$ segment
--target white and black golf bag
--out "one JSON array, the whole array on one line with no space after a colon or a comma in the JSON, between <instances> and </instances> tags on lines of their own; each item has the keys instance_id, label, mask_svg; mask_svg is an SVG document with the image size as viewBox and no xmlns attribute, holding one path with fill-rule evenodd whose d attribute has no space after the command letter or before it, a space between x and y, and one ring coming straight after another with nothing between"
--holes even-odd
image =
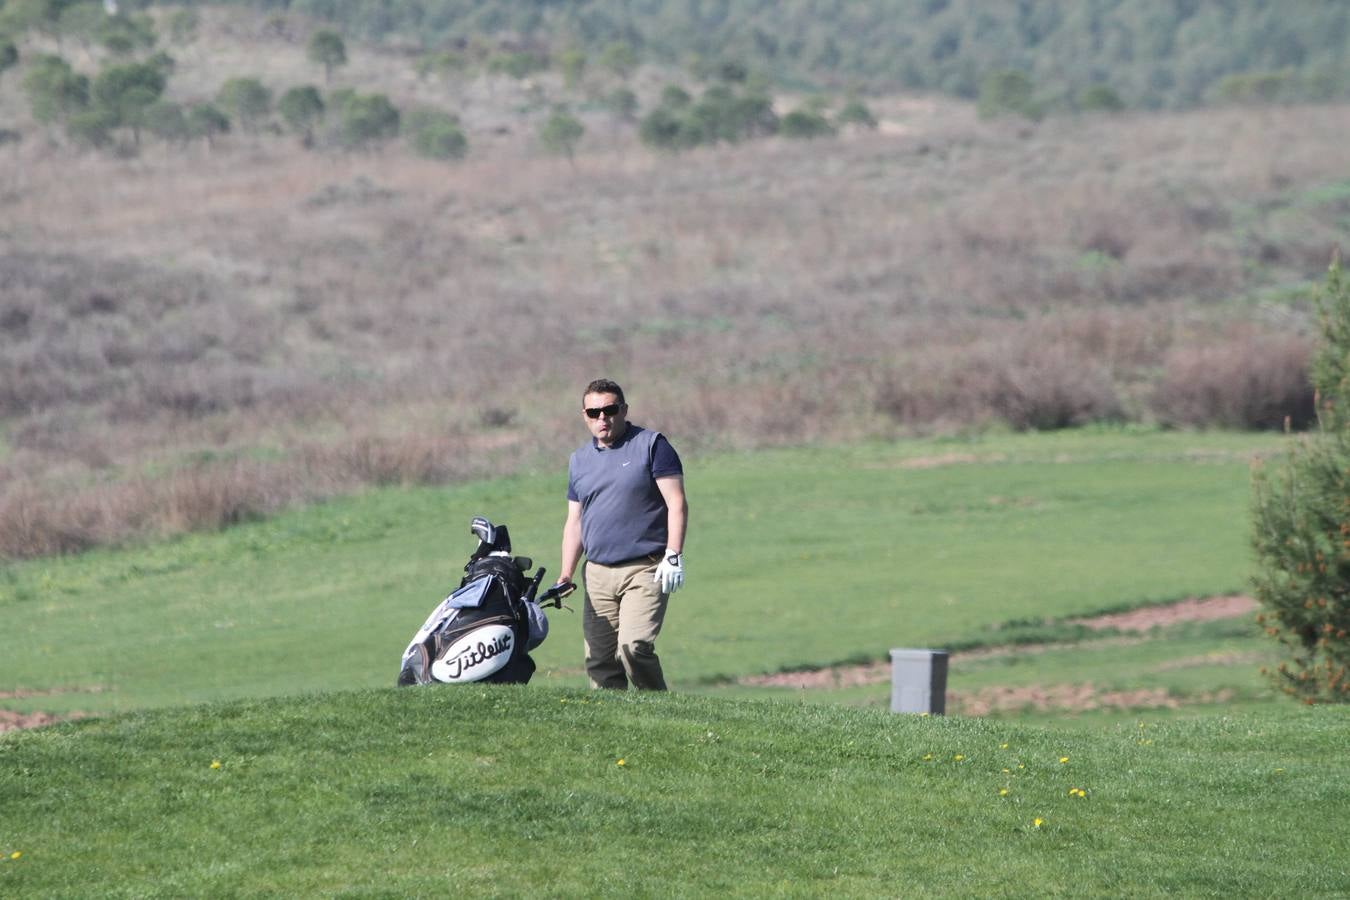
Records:
<instances>
[{"instance_id":1,"label":"white and black golf bag","mask_svg":"<svg viewBox=\"0 0 1350 900\"><path fill-rule=\"evenodd\" d=\"M397 682L399 686L436 683L528 683L536 667L528 653L547 637L548 623L542 605L561 606L561 599L573 590L572 584L556 585L535 599L545 571L541 566L527 582L525 572L533 566L531 558L512 556L508 529L476 516L470 530L479 537L479 545L466 564L461 585L435 608L404 651Z\"/></svg>"}]
</instances>

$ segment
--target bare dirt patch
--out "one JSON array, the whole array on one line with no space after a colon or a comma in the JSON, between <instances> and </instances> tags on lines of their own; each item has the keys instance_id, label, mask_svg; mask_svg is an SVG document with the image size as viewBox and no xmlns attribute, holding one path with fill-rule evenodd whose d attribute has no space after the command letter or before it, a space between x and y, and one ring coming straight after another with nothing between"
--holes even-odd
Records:
<instances>
[{"instance_id":1,"label":"bare dirt patch","mask_svg":"<svg viewBox=\"0 0 1350 900\"><path fill-rule=\"evenodd\" d=\"M88 717L88 713L78 712L58 714L39 711L21 712L0 707L0 733L22 729L35 728ZM9 700L18 700L72 693L89 694L103 693L107 688L101 684L80 686L64 686L41 689L19 687L10 690L0 691L0 701Z\"/></svg>"},{"instance_id":2,"label":"bare dirt patch","mask_svg":"<svg viewBox=\"0 0 1350 900\"><path fill-rule=\"evenodd\" d=\"M1007 688L995 687L967 693L949 691L948 700L953 712L968 715L983 715L993 712L1024 709L1080 711L1099 708L1174 708L1183 701L1169 695L1165 689L1110 692L1100 692L1090 684ZM1068 620L1095 630L1113 629L1140 634L1156 627L1195 621L1208 621L1246 616L1256 609L1256 600L1243 594L1204 598L1190 598L1174 603L1112 614ZM875 662L743 677L737 683L744 686L824 690L887 683L891 677L890 661ZM951 664L1018 655L1031 655L1081 644L1063 643L994 646L952 654ZM1136 644L1146 640L1141 637L1118 636L1090 642L1094 646ZM1225 698L1218 696L1191 698L1186 702L1220 702ZM1203 665L1216 661L1206 656Z\"/></svg>"},{"instance_id":3,"label":"bare dirt patch","mask_svg":"<svg viewBox=\"0 0 1350 900\"><path fill-rule=\"evenodd\" d=\"M1100 691L1092 683L1040 686L990 687L968 692L952 691L946 696L950 713L971 716L981 716L999 712L1036 711L1055 711L1082 712L1105 708L1122 709L1173 709L1198 703L1223 702L1230 700L1234 692L1227 690L1193 696L1182 699L1172 695L1164 688L1117 691Z\"/></svg>"},{"instance_id":4,"label":"bare dirt patch","mask_svg":"<svg viewBox=\"0 0 1350 900\"><path fill-rule=\"evenodd\" d=\"M1080 624L1095 630L1115 629L1123 631L1147 631L1156 626L1165 626L1188 622L1208 621L1235 618L1250 614L1256 610L1257 602L1247 595L1228 595L1206 598L1192 598L1171 604L1143 608L1122 613L1068 620L1074 624Z\"/></svg>"},{"instance_id":5,"label":"bare dirt patch","mask_svg":"<svg viewBox=\"0 0 1350 900\"><path fill-rule=\"evenodd\" d=\"M0 733L16 730L41 727L58 723L64 721L69 721L86 717L84 713L73 713L66 715L57 715L38 711L23 713L4 709L0 709Z\"/></svg>"}]
</instances>

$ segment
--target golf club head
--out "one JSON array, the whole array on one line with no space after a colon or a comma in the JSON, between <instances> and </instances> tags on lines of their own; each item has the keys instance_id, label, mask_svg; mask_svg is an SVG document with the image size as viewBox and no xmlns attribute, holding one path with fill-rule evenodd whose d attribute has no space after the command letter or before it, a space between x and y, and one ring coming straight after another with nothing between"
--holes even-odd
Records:
<instances>
[{"instance_id":1,"label":"golf club head","mask_svg":"<svg viewBox=\"0 0 1350 900\"><path fill-rule=\"evenodd\" d=\"M497 536L497 528L487 519L480 516L474 516L471 521L471 532L478 537L481 542L489 547L495 546Z\"/></svg>"}]
</instances>

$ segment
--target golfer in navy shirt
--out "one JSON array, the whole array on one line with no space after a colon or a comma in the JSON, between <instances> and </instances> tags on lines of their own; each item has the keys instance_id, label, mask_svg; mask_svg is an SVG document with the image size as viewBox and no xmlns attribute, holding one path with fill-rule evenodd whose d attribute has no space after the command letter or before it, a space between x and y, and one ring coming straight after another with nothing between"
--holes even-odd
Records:
<instances>
[{"instance_id":1,"label":"golfer in navy shirt","mask_svg":"<svg viewBox=\"0 0 1350 900\"><path fill-rule=\"evenodd\" d=\"M569 463L568 511L562 537L560 582L570 582L584 551L587 560L582 572L585 591L583 626L587 675L595 688L666 690L666 684L654 644L664 621L669 596L684 583L682 551L688 513L681 460L665 436L627 421L628 409L621 386L609 380L597 380L588 385L583 396L583 419L593 438L572 453Z\"/></svg>"}]
</instances>

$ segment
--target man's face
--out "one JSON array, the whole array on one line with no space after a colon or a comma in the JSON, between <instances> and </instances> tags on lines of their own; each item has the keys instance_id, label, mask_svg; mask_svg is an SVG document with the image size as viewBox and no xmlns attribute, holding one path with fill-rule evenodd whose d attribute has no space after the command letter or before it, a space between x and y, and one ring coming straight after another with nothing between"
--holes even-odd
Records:
<instances>
[{"instance_id":1,"label":"man's face","mask_svg":"<svg viewBox=\"0 0 1350 900\"><path fill-rule=\"evenodd\" d=\"M583 417L590 431L601 445L610 445L622 435L626 427L627 405L619 402L616 395L609 393L589 393L583 399Z\"/></svg>"}]
</instances>

